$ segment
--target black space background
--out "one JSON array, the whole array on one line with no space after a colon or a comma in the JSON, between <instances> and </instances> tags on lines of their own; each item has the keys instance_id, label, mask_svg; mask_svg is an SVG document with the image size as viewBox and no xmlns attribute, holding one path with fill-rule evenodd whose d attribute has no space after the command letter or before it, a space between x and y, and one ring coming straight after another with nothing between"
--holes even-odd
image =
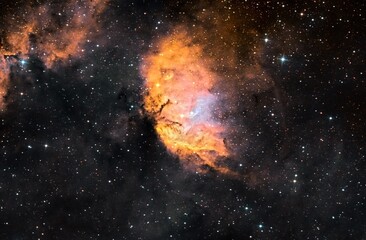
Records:
<instances>
[{"instance_id":1,"label":"black space background","mask_svg":"<svg viewBox=\"0 0 366 240\"><path fill-rule=\"evenodd\" d=\"M102 21L104 33L96 42L103 40L105 46L68 65L62 65L46 71L43 64L36 56L31 57L27 67L31 73L15 66L12 70L7 110L0 115L0 239L266 239L366 239L365 203L366 177L365 173L366 121L365 43L366 39L365 2L361 1L311 1L256 2L232 1L232 7L247 9L257 16L250 24L261 34L268 33L270 43L267 52L268 59L263 59L263 66L276 84L266 91L248 96L241 101L245 113L236 117L245 123L246 130L238 133L248 140L249 147L242 154L243 171L263 180L246 183L214 173L202 175L189 172L180 166L179 160L167 153L154 131L153 122L142 113L141 105L143 80L139 73L140 60L156 37L166 34L171 26L186 18L198 3L189 1L116 1L111 1ZM6 19L21 12L28 1L1 1L0 6L2 35L8 30L4 23ZM289 24L291 30L281 32L275 25L278 19ZM288 61L282 64L271 56L281 57L288 54ZM268 114L268 108L281 117L274 121ZM298 47L290 52L287 42L294 43ZM300 18L299 11L306 9L307 16ZM84 74L80 74L79 69L89 66ZM158 20L164 23L156 30Z\"/></svg>"}]
</instances>

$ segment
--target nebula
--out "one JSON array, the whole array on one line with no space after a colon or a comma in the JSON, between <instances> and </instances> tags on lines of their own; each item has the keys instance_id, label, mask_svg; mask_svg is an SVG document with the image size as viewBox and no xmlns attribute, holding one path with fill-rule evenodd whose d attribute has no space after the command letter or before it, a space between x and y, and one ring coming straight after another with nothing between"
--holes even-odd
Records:
<instances>
[{"instance_id":1,"label":"nebula","mask_svg":"<svg viewBox=\"0 0 366 240\"><path fill-rule=\"evenodd\" d=\"M268 75L263 66L263 59L266 48L263 40L259 38L260 34L252 25L250 18L232 17L246 15L249 11L237 12L228 7L223 7L229 3L201 1L198 7L188 16L182 17L179 22L169 25L169 30L151 44L151 50L143 57L140 70L145 83L144 108L153 121L157 133L161 141L172 155L177 156L184 167L197 172L206 173L211 171L237 179L247 181L250 175L246 169L245 151L250 147L248 143L251 134L247 134L247 122L237 116L246 116L251 122L250 114L256 106L256 95L266 91L273 86L272 78Z\"/></svg>"},{"instance_id":2,"label":"nebula","mask_svg":"<svg viewBox=\"0 0 366 240\"><path fill-rule=\"evenodd\" d=\"M11 26L5 36L0 43L0 108L2 111L5 107L4 97L6 96L9 83L9 75L11 67L15 64L19 64L19 61L26 61L31 57L35 57L41 60L48 69L54 68L57 62L65 62L83 56L86 50L85 45L100 32L98 18L104 11L108 2L101 0L89 0L81 1L73 0L57 4L46 4L38 6L37 8L28 10L28 14L25 18L9 24ZM20 25L18 22L24 22Z\"/></svg>"},{"instance_id":3,"label":"nebula","mask_svg":"<svg viewBox=\"0 0 366 240\"><path fill-rule=\"evenodd\" d=\"M155 128L161 140L172 154L178 156L184 166L199 172L206 172L209 168L221 173L231 173L228 168L220 164L220 160L229 156L230 152L225 143L225 126L220 120L218 105L221 97L212 90L220 77L212 70L213 62L209 57L205 56L203 47L195 43L185 30L177 28L174 33L161 39L157 44L157 50L146 55L142 64L141 72L146 81L146 93L144 97L144 107L146 111L155 121Z\"/></svg>"}]
</instances>

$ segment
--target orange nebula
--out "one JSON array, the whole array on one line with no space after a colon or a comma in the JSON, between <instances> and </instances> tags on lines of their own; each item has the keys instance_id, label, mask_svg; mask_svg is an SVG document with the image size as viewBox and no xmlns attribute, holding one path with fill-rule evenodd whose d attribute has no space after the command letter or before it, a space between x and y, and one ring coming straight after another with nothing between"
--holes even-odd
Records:
<instances>
[{"instance_id":1,"label":"orange nebula","mask_svg":"<svg viewBox=\"0 0 366 240\"><path fill-rule=\"evenodd\" d=\"M11 63L6 60L7 56L17 56L18 59L27 59L30 55L35 56L44 62L46 68L53 68L56 62L62 62L83 56L85 44L99 33L99 24L98 17L105 9L107 5L107 1L103 0L85 0L81 1L75 0L71 0L64 3L60 4L60 12L55 18L55 8L59 6L47 5L42 5L35 9L30 10L30 14L23 20L25 24L11 28L7 35L0 44L0 109L4 109L4 97L7 93L7 88L9 84L8 76L10 71Z\"/></svg>"},{"instance_id":2,"label":"orange nebula","mask_svg":"<svg viewBox=\"0 0 366 240\"><path fill-rule=\"evenodd\" d=\"M170 152L179 157L186 167L192 167L197 171L204 172L208 167L222 173L231 172L228 168L219 164L219 160L229 156L229 151L224 141L225 128L214 115L218 100L218 96L211 91L219 77L211 70L212 62L209 58L205 57L201 46L194 44L192 40L184 30L180 30L158 42L158 50L146 56L141 68L142 75L146 80L147 93L144 98L144 105L146 112L156 120L155 127L160 138Z\"/></svg>"}]
</instances>

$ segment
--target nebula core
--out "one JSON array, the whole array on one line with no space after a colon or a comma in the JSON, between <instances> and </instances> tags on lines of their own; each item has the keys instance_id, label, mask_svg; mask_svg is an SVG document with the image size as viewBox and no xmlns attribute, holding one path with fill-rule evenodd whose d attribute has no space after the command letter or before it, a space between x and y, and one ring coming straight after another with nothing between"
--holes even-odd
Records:
<instances>
[{"instance_id":1,"label":"nebula core","mask_svg":"<svg viewBox=\"0 0 366 240\"><path fill-rule=\"evenodd\" d=\"M145 56L142 66L142 74L146 81L147 92L144 99L144 108L155 121L155 128L160 138L170 152L179 157L184 166L200 172L206 172L208 167L222 173L227 173L231 171L218 162L231 154L225 143L225 126L220 120L218 112L218 103L220 96L212 91L218 80L218 76L212 69L212 60L204 55L203 48L192 40L186 31L181 28L177 28L174 33L161 39L157 45L157 50Z\"/></svg>"}]
</instances>

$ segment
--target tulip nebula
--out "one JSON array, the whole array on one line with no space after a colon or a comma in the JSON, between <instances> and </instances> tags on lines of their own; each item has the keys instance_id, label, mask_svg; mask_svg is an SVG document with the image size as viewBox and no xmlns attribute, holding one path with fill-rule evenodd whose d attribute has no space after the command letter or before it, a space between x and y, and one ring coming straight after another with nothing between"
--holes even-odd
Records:
<instances>
[{"instance_id":1,"label":"tulip nebula","mask_svg":"<svg viewBox=\"0 0 366 240\"><path fill-rule=\"evenodd\" d=\"M162 141L170 152L178 156L183 161L184 165L193 167L197 170L203 170L207 166L224 173L229 170L216 164L217 160L229 155L229 151L224 141L225 129L219 118L215 113L220 96L213 92L213 88L219 77L212 69L212 60L205 55L201 46L193 43L186 31L176 29L175 33L158 41L157 51L146 56L142 68L142 74L145 78L147 91L144 101L146 111L153 117L156 122L155 128Z\"/></svg>"},{"instance_id":2,"label":"tulip nebula","mask_svg":"<svg viewBox=\"0 0 366 240\"><path fill-rule=\"evenodd\" d=\"M73 0L1 0L0 5L0 239L9 240L47 239L166 240L319 239L366 239L366 147L366 94L365 49L366 1L326 0L319 1L287 0Z\"/></svg>"}]
</instances>

